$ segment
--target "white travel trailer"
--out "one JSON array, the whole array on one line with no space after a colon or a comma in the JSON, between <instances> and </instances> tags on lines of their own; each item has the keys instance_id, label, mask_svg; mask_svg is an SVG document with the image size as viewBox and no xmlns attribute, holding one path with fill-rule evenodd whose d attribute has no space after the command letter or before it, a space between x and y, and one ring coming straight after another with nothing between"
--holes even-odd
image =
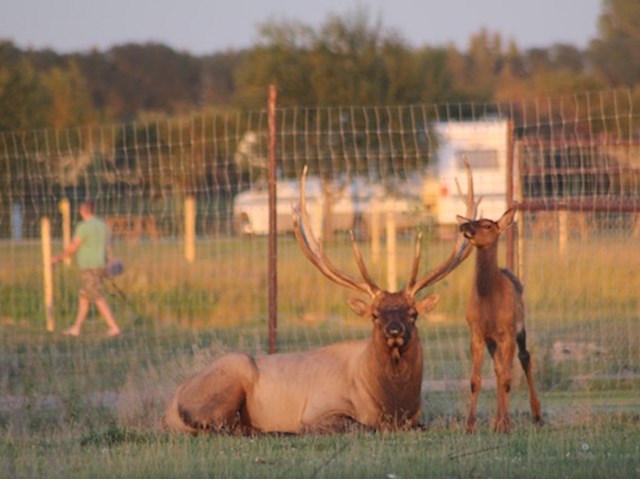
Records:
<instances>
[{"instance_id":1,"label":"white travel trailer","mask_svg":"<svg viewBox=\"0 0 640 480\"><path fill-rule=\"evenodd\" d=\"M497 220L507 208L506 197L507 163L509 130L509 121L502 119L489 119L480 121L459 121L439 122L435 124L435 130L438 136L438 147L435 165L435 176L437 184L437 199L435 210L436 223L440 225L456 224L456 215L464 211L464 203L459 194L456 184L457 178L464 193L466 192L466 176L464 164L465 159L472 168L476 197L482 197L479 209L479 216Z\"/></svg>"}]
</instances>

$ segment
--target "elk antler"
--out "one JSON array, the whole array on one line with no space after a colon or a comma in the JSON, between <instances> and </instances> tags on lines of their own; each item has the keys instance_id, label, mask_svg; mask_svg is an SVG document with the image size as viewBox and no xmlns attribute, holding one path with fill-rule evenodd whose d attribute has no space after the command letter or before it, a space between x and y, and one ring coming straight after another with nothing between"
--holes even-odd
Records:
<instances>
[{"instance_id":1,"label":"elk antler","mask_svg":"<svg viewBox=\"0 0 640 480\"><path fill-rule=\"evenodd\" d=\"M472 246L463 235L459 235L454 247L453 253L447 260L437 267L424 277L416 281L421 252L420 243L421 235L417 235L414 260L410 279L406 289L411 295L415 295L421 290L426 287L441 280L465 260L471 252ZM465 161L467 177L466 216L471 219L475 219L477 214L477 208L480 200L474 201L474 193L472 172L469 164ZM458 189L461 196L463 196L459 184Z\"/></svg>"},{"instance_id":2,"label":"elk antler","mask_svg":"<svg viewBox=\"0 0 640 480\"><path fill-rule=\"evenodd\" d=\"M358 281L348 275L341 272L333 265L325 254L320 244L314 235L310 225L306 204L305 191L307 168L305 165L301 178L299 205L293 205L293 219L294 233L301 249L305 255L326 277L342 286L366 293L373 297L381 290L369 275L354 237L353 232L350 232L353 249L357 264L364 281Z\"/></svg>"}]
</instances>

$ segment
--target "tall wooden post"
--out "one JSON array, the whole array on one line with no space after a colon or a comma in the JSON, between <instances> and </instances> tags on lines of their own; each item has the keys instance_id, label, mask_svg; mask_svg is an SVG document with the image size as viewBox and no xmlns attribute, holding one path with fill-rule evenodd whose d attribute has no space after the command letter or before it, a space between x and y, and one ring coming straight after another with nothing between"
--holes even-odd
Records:
<instances>
[{"instance_id":1,"label":"tall wooden post","mask_svg":"<svg viewBox=\"0 0 640 480\"><path fill-rule=\"evenodd\" d=\"M42 247L43 269L44 301L46 320L46 327L48 332L53 332L55 325L53 311L53 280L51 260L51 231L49 218L45 217L41 217L41 239Z\"/></svg>"},{"instance_id":2,"label":"tall wooden post","mask_svg":"<svg viewBox=\"0 0 640 480\"><path fill-rule=\"evenodd\" d=\"M185 228L185 258L189 263L193 263L195 261L196 253L195 241L196 235L196 202L194 196L188 196L185 200L184 204Z\"/></svg>"},{"instance_id":3,"label":"tall wooden post","mask_svg":"<svg viewBox=\"0 0 640 480\"><path fill-rule=\"evenodd\" d=\"M372 261L374 265L378 265L380 262L380 243L381 231L380 206L379 201L375 196L370 203L370 213L371 223L370 227L371 243L371 251Z\"/></svg>"},{"instance_id":4,"label":"tall wooden post","mask_svg":"<svg viewBox=\"0 0 640 480\"><path fill-rule=\"evenodd\" d=\"M270 85L268 92L268 126L269 132L268 155L268 195L269 223L268 246L268 331L269 354L276 353L277 349L277 218L276 201L277 197L276 182L276 150L277 146L276 137L276 110L277 90L275 85Z\"/></svg>"},{"instance_id":5,"label":"tall wooden post","mask_svg":"<svg viewBox=\"0 0 640 480\"><path fill-rule=\"evenodd\" d=\"M394 292L397 290L397 274L396 270L397 258L397 247L396 236L397 238L395 216L393 212L389 211L386 215L386 237L387 259L387 285L389 291Z\"/></svg>"},{"instance_id":6,"label":"tall wooden post","mask_svg":"<svg viewBox=\"0 0 640 480\"><path fill-rule=\"evenodd\" d=\"M66 197L60 200L58 207L60 212L62 216L62 229L63 247L63 251L70 245L71 241L71 230L70 207L70 202ZM65 266L71 266L71 256L64 259Z\"/></svg>"}]
</instances>

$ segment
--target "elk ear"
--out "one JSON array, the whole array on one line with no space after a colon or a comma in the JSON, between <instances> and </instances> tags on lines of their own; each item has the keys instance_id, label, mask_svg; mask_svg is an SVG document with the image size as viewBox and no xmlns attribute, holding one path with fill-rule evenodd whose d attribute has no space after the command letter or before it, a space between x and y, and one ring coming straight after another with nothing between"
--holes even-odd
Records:
<instances>
[{"instance_id":1,"label":"elk ear","mask_svg":"<svg viewBox=\"0 0 640 480\"><path fill-rule=\"evenodd\" d=\"M369 316L370 312L370 305L366 302L360 299L356 298L348 298L348 304L352 311L357 315L363 317Z\"/></svg>"},{"instance_id":2,"label":"elk ear","mask_svg":"<svg viewBox=\"0 0 640 480\"><path fill-rule=\"evenodd\" d=\"M440 294L432 294L416 302L416 308L419 314L425 314L432 310L437 304L440 298Z\"/></svg>"},{"instance_id":3,"label":"elk ear","mask_svg":"<svg viewBox=\"0 0 640 480\"><path fill-rule=\"evenodd\" d=\"M513 221L516 211L516 209L512 207L506 211L498 221L497 223L499 227L500 231L502 231L510 225Z\"/></svg>"},{"instance_id":4,"label":"elk ear","mask_svg":"<svg viewBox=\"0 0 640 480\"><path fill-rule=\"evenodd\" d=\"M471 221L471 220L464 217L460 215L456 215L456 218L459 225L460 223L460 225Z\"/></svg>"}]
</instances>

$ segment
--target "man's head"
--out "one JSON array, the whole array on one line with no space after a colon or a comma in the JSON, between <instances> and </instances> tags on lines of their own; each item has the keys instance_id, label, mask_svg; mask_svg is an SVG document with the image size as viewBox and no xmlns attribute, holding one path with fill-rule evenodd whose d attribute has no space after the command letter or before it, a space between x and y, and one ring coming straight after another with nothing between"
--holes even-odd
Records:
<instances>
[{"instance_id":1,"label":"man's head","mask_svg":"<svg viewBox=\"0 0 640 480\"><path fill-rule=\"evenodd\" d=\"M95 205L93 201L89 199L84 201L80 204L79 211L82 218L88 218L94 215L95 211Z\"/></svg>"}]
</instances>

